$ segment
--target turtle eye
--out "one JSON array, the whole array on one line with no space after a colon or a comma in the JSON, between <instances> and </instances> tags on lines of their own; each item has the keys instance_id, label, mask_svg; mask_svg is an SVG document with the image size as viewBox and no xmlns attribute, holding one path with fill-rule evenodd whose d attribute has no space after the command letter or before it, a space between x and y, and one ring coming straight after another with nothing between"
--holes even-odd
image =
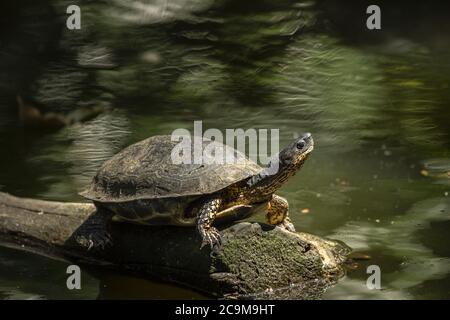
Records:
<instances>
[{"instance_id":1,"label":"turtle eye","mask_svg":"<svg viewBox=\"0 0 450 320\"><path fill-rule=\"evenodd\" d=\"M305 144L306 143L302 140L298 141L300 142L297 142L296 146L298 150L299 149L300 150L304 148Z\"/></svg>"}]
</instances>

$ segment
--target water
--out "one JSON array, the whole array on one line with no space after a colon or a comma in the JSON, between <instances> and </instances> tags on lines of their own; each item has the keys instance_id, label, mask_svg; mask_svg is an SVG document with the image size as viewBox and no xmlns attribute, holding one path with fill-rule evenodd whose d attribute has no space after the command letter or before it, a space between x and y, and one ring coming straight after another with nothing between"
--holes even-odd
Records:
<instances>
[{"instance_id":1,"label":"water","mask_svg":"<svg viewBox=\"0 0 450 320\"><path fill-rule=\"evenodd\" d=\"M203 120L203 128L273 128L280 129L281 147L303 132L313 132L316 148L302 171L278 192L289 200L292 220L298 230L344 241L353 248L371 256L326 293L324 299L366 298L371 299L450 299L449 215L450 211L450 89L450 40L444 36L449 29L441 7L423 9L421 5L411 8L409 18L395 20L400 5L385 4L386 29L376 35L370 34L354 19L342 17L338 12L346 12L357 17L362 6L338 5L332 1L309 4L289 1L273 3L269 1L246 5L236 1L148 1L135 8L118 0L106 9L102 2L84 6L86 27L76 34L63 30L58 39L67 50L62 57L44 54L32 56L45 62L44 69L27 59L30 49L24 45L33 29L33 41L51 43L52 35L43 31L49 22L39 21L34 25L6 22L17 35L0 48L4 58L25 61L31 65L25 70L12 63L2 65L11 81L2 85L0 136L0 190L20 196L62 201L82 201L77 193L85 187L101 163L129 144L156 134L169 134L176 128L193 129L193 120ZM188 289L92 268L84 273L81 291L68 291L65 285L67 263L0 246L0 297L7 299L102 298L201 298L199 294ZM30 94L52 111L66 111L78 106L97 104L109 106L108 111L93 120L49 133L26 129L19 124L13 97L18 92ZM366 266L379 265L382 272L382 290L367 290ZM21 13L44 15L45 7L36 8L30 3ZM103 64L111 67L101 68L88 58L101 52ZM67 3L59 1L52 4L57 13ZM404 26L414 23L418 28L413 32Z\"/></svg>"}]
</instances>

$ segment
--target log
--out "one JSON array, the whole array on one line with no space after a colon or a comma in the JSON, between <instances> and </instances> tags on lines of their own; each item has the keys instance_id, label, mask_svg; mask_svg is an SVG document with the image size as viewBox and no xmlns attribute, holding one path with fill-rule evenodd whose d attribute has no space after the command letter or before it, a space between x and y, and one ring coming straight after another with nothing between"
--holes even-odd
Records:
<instances>
[{"instance_id":1,"label":"log","mask_svg":"<svg viewBox=\"0 0 450 320\"><path fill-rule=\"evenodd\" d=\"M80 245L74 240L74 236L96 210L94 205L89 203L66 203L20 198L0 192L0 243L79 264L100 265L109 268L131 272L140 276L181 284L212 296L222 298L261 299L317 299L344 274L343 266L350 249L342 243L324 239L310 234L288 232L276 227L258 223L240 222L220 228L224 243L218 251L212 252L206 247L199 249L201 241L194 228L163 226L145 226L113 221L111 227L112 245L105 248L88 250Z\"/></svg>"}]
</instances>

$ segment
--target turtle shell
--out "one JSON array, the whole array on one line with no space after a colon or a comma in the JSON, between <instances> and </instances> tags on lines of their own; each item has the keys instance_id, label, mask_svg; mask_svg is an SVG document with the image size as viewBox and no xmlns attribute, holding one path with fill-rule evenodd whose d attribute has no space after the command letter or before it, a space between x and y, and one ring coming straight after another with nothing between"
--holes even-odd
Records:
<instances>
[{"instance_id":1,"label":"turtle shell","mask_svg":"<svg viewBox=\"0 0 450 320\"><path fill-rule=\"evenodd\" d=\"M190 152L191 160L195 160L194 153L200 154L194 147L195 139L199 139L203 147L200 151L201 162L197 164L174 164L172 153L180 141L171 141L171 136L154 136L129 146L121 151L101 166L88 189L80 194L97 203L109 203L132 202L131 201L200 196L216 192L260 172L262 168L254 162L245 157L242 153L231 147L221 143L198 137L192 138ZM223 150L223 159L227 160L224 164L212 162L215 153L201 151L206 149L211 150Z\"/></svg>"}]
</instances>

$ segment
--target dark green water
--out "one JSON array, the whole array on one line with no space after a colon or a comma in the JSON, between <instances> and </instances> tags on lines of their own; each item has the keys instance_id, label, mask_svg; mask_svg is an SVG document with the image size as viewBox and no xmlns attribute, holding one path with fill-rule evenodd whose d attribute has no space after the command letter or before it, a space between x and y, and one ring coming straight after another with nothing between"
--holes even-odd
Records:
<instances>
[{"instance_id":1,"label":"dark green water","mask_svg":"<svg viewBox=\"0 0 450 320\"><path fill-rule=\"evenodd\" d=\"M102 2L86 7L84 31L75 35L63 30L57 41L84 44L88 53L97 48L109 48L115 68L100 70L76 67L73 59L83 53L39 57L46 63L44 68L35 68L21 49L29 37L27 25L11 24L21 42L12 37L1 47L4 57L11 57L13 52L21 52L32 66L25 71L14 64L4 66L15 81L3 84L5 95L1 102L0 133L0 190L21 196L63 201L82 201L77 193L85 187L101 163L129 144L156 134L169 134L176 128L192 129L194 120L203 120L203 128L275 128L280 130L280 147L307 130L314 135L316 149L302 170L278 192L289 200L292 220L298 230L344 241L350 246L371 256L326 293L326 299L450 299L450 293L450 86L450 49L449 26L440 7L416 5L408 16L400 15L402 3L385 7L386 24L376 36L365 30L363 5L342 7L333 1L320 2L319 6L289 1L246 4L230 1L189 1L148 2L145 13L118 0L106 9ZM200 298L199 294L186 289L99 270L89 270L83 273L82 291L73 292L66 288L66 263L7 248L0 247L0 298L24 298ZM52 133L43 133L23 128L18 120L13 97L16 86L18 92L27 92L53 110L64 110L91 102L110 106L107 112L88 122L74 125ZM382 274L382 290L367 290L366 266L379 264ZM66 2L60 1L54 8L57 12ZM37 9L24 7L22 15ZM34 31L45 38L49 33Z\"/></svg>"}]
</instances>

